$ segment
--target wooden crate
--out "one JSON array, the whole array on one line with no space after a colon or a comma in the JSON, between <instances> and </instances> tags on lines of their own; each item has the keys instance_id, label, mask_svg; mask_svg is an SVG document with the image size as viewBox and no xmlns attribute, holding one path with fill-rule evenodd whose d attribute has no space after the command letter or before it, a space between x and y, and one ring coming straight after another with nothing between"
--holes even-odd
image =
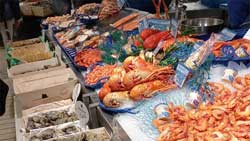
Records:
<instances>
[{"instance_id":1,"label":"wooden crate","mask_svg":"<svg viewBox=\"0 0 250 141\"><path fill-rule=\"evenodd\" d=\"M25 133L24 129L25 127L24 118L29 115L32 114L40 112L47 111L49 109L54 109L62 107L67 105L71 105L73 103L71 99L64 100L51 103L44 104L24 110L21 108L23 107L21 103L20 102L16 100L16 97L14 101L15 111L15 121L16 133L15 131L16 137L16 141L24 141L25 139Z\"/></svg>"},{"instance_id":2,"label":"wooden crate","mask_svg":"<svg viewBox=\"0 0 250 141\"><path fill-rule=\"evenodd\" d=\"M26 63L14 66L8 69L7 68L8 77L13 79L14 78L20 75L26 74L28 73L40 71L55 67L59 67L60 70L62 66L63 67L65 67L66 66L61 63L63 62L59 62L57 57L53 57L53 58L46 60L38 61L36 62Z\"/></svg>"},{"instance_id":3,"label":"wooden crate","mask_svg":"<svg viewBox=\"0 0 250 141\"><path fill-rule=\"evenodd\" d=\"M21 47L33 44L39 43L42 41L38 38L33 38L31 39L23 40L14 42L13 41L10 45L11 48Z\"/></svg>"},{"instance_id":4,"label":"wooden crate","mask_svg":"<svg viewBox=\"0 0 250 141\"><path fill-rule=\"evenodd\" d=\"M52 7L40 6L32 6L32 11L34 16L43 17L49 16L53 14L53 12L51 8Z\"/></svg>"},{"instance_id":5,"label":"wooden crate","mask_svg":"<svg viewBox=\"0 0 250 141\"><path fill-rule=\"evenodd\" d=\"M13 79L13 84L16 100L22 104L22 109L26 109L39 105L49 103L56 101L63 100L71 98L71 94L74 87L77 82L77 79L73 72L70 68L64 69L59 69L51 71L38 73L28 76L22 77L18 77Z\"/></svg>"},{"instance_id":6,"label":"wooden crate","mask_svg":"<svg viewBox=\"0 0 250 141\"><path fill-rule=\"evenodd\" d=\"M21 13L25 16L33 16L32 7L30 3L25 2L21 2L20 5L20 9Z\"/></svg>"},{"instance_id":7,"label":"wooden crate","mask_svg":"<svg viewBox=\"0 0 250 141\"><path fill-rule=\"evenodd\" d=\"M35 62L25 63L14 66L10 67L12 68L7 68L8 77L13 79L15 77L22 76L27 74L29 75L33 73L36 73L40 71L47 71L51 69L61 69L66 67L66 66L57 55L56 56L46 60L37 61ZM11 47L12 48L15 50L20 50L24 48L31 48L40 47L44 47L44 50L49 50L46 46L46 44L44 43L37 43L38 39L39 38L33 38L35 39L31 39L22 41L14 42ZM35 42L35 44L31 44L34 42Z\"/></svg>"}]
</instances>

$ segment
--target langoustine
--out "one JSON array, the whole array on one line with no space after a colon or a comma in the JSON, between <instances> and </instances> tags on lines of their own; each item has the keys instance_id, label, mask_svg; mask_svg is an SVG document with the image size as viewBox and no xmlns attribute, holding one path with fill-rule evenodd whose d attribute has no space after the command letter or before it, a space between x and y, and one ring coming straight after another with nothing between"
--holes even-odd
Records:
<instances>
[{"instance_id":1,"label":"langoustine","mask_svg":"<svg viewBox=\"0 0 250 141\"><path fill-rule=\"evenodd\" d=\"M171 103L167 110L170 116L166 119L154 119L153 124L160 132L160 136L156 139L159 141L174 141L179 140L196 141L194 140L205 141L215 140L224 141L233 141L250 140L250 133L249 135L250 127L250 95L250 85L248 84L242 87L242 89L237 89L234 93L221 84L217 83L209 83L210 87L212 87L212 91L216 92L217 94L213 103L205 103L200 105L198 109L194 109L187 111L183 107L179 106L174 107ZM242 78L248 79L250 75L248 74Z\"/></svg>"},{"instance_id":2,"label":"langoustine","mask_svg":"<svg viewBox=\"0 0 250 141\"><path fill-rule=\"evenodd\" d=\"M172 80L175 72L171 66L163 67L155 66L138 57L136 58L132 57L128 57L124 62L123 67L118 67L114 69L112 74L109 80L105 83L103 87L98 94L100 99L102 100L105 106L110 107L115 107L120 106L124 103L123 100L128 102L127 95L128 95L130 100L140 100L146 98L152 97L155 92L163 90L167 90L175 88L176 86Z\"/></svg>"},{"instance_id":3,"label":"langoustine","mask_svg":"<svg viewBox=\"0 0 250 141\"><path fill-rule=\"evenodd\" d=\"M163 91L171 89L176 88L176 85L172 83L168 83L160 80L156 80L154 81L148 82L137 85L131 89L130 93L130 97L134 100L141 100L146 98L150 98L151 97L157 92Z\"/></svg>"}]
</instances>

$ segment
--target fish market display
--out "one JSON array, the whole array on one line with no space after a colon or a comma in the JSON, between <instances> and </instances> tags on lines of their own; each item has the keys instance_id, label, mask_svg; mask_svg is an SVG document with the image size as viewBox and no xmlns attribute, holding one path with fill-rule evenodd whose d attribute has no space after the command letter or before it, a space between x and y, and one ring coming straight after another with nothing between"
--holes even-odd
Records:
<instances>
[{"instance_id":1,"label":"fish market display","mask_svg":"<svg viewBox=\"0 0 250 141\"><path fill-rule=\"evenodd\" d=\"M85 49L82 51L77 53L77 54L74 59L75 61L79 66L86 67L86 68L93 64L94 64L101 61L101 51L97 49L88 48L90 49Z\"/></svg>"},{"instance_id":2,"label":"fish market display","mask_svg":"<svg viewBox=\"0 0 250 141\"><path fill-rule=\"evenodd\" d=\"M120 9L117 3L117 0L103 0L101 4L101 8L99 14L99 19L102 20L107 18L111 16L112 16L120 11Z\"/></svg>"},{"instance_id":3,"label":"fish market display","mask_svg":"<svg viewBox=\"0 0 250 141\"><path fill-rule=\"evenodd\" d=\"M85 80L85 82L87 85L91 85L96 84L99 80L103 78L107 78L111 75L113 70L116 66L114 65L107 65L101 66L103 65L98 65L96 66L95 66L91 72L87 73Z\"/></svg>"},{"instance_id":4,"label":"fish market display","mask_svg":"<svg viewBox=\"0 0 250 141\"><path fill-rule=\"evenodd\" d=\"M244 39L239 39L235 40L226 42L216 42L213 47L212 52L213 53L215 57L226 57L227 55L232 57L236 56L240 58L242 57L246 57L250 55L250 40ZM230 48L231 50L231 52L226 50L226 48Z\"/></svg>"},{"instance_id":5,"label":"fish market display","mask_svg":"<svg viewBox=\"0 0 250 141\"><path fill-rule=\"evenodd\" d=\"M91 3L83 5L76 10L76 14L81 15L98 15L99 9L100 9L100 5L96 3Z\"/></svg>"},{"instance_id":6,"label":"fish market display","mask_svg":"<svg viewBox=\"0 0 250 141\"><path fill-rule=\"evenodd\" d=\"M35 129L43 128L47 127L61 124L78 120L77 116L76 116L75 112L71 112L70 109L71 107L69 106L61 108L52 110L51 110L47 112L36 113L32 115L28 115L28 117L25 117L24 122L25 120L25 128L29 131Z\"/></svg>"},{"instance_id":7,"label":"fish market display","mask_svg":"<svg viewBox=\"0 0 250 141\"><path fill-rule=\"evenodd\" d=\"M237 91L231 91L221 83L209 82L211 89L216 95L213 103L210 102L200 105L198 109L186 110L182 107L178 106L174 107L171 103L167 109L169 116L167 119L156 119L152 122L158 129L161 133L157 140L159 141L174 140L219 140L223 141L230 140L240 141L245 140L250 140L250 136L249 134L250 128L249 124L250 110L250 95L249 97L250 89L250 74L246 74L245 76L240 77L236 77L232 85Z\"/></svg>"},{"instance_id":8,"label":"fish market display","mask_svg":"<svg viewBox=\"0 0 250 141\"><path fill-rule=\"evenodd\" d=\"M138 57L128 57L124 62L122 67L118 67L114 69L112 74L99 93L99 97L103 102L105 106L110 107L120 107L125 103L131 100L141 100L145 98L149 98L153 96L157 91L163 91L175 88L176 86L171 79L174 74L174 71L171 66L163 67L156 66L152 64L148 63L144 60Z\"/></svg>"},{"instance_id":9,"label":"fish market display","mask_svg":"<svg viewBox=\"0 0 250 141\"><path fill-rule=\"evenodd\" d=\"M66 20L70 19L71 15L67 14L65 15L60 16L48 17L45 21L45 23L48 24L55 24L53 23L68 21Z\"/></svg>"},{"instance_id":10,"label":"fish market display","mask_svg":"<svg viewBox=\"0 0 250 141\"><path fill-rule=\"evenodd\" d=\"M55 35L55 36L60 44L64 47L67 48L72 48L84 46L85 47L84 45L88 46L93 45L93 46L97 46L99 37L99 32L92 29L85 29L82 27L77 26L77 27L69 29L65 31L60 32L56 34ZM87 41L86 42L86 43L83 42Z\"/></svg>"},{"instance_id":11,"label":"fish market display","mask_svg":"<svg viewBox=\"0 0 250 141\"><path fill-rule=\"evenodd\" d=\"M75 24L76 23L76 19L70 15L68 14L60 16L48 17L44 22L43 20L43 24L52 25L56 26L57 27L65 28L70 26L71 25Z\"/></svg>"}]
</instances>

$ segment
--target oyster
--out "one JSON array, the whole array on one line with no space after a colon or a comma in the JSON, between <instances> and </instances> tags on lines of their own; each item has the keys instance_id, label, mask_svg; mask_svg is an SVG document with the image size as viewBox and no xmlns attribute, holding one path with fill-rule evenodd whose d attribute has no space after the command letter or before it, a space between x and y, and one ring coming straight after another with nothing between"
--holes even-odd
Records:
<instances>
[{"instance_id":1,"label":"oyster","mask_svg":"<svg viewBox=\"0 0 250 141\"><path fill-rule=\"evenodd\" d=\"M26 129L29 131L35 129L43 128L51 126L53 126L57 125L74 121L78 120L77 116L75 112L69 112L69 107L65 109L63 109L50 111L45 113L40 113L36 114L33 116L28 117L26 125Z\"/></svg>"},{"instance_id":2,"label":"oyster","mask_svg":"<svg viewBox=\"0 0 250 141\"><path fill-rule=\"evenodd\" d=\"M30 141L40 141L45 140L52 139L56 137L56 131L53 129L46 129L37 134L34 134L34 135L30 137Z\"/></svg>"}]
</instances>

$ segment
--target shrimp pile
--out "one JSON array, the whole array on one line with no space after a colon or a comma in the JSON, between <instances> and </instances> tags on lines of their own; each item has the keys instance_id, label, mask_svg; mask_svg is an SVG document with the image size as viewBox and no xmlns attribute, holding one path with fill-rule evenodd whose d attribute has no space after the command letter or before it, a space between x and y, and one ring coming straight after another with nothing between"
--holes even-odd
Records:
<instances>
[{"instance_id":1,"label":"shrimp pile","mask_svg":"<svg viewBox=\"0 0 250 141\"><path fill-rule=\"evenodd\" d=\"M103 66L97 66L92 70L94 71L92 71L86 75L86 79L85 80L86 84L91 85L96 84L99 80L103 78L108 77L111 75L113 70L116 66L114 65L107 65Z\"/></svg>"},{"instance_id":2,"label":"shrimp pile","mask_svg":"<svg viewBox=\"0 0 250 141\"><path fill-rule=\"evenodd\" d=\"M167 111L169 112L169 117L166 119L154 119L153 122L154 126L157 127L161 134L160 135L157 140L160 141L225 141L243 141L250 140L250 80L250 73L241 79L238 77L235 83L240 81L242 83L237 83L236 91L232 92L222 84L218 83L211 83L209 84L212 90L217 94L213 103L207 103L201 104L198 109L193 109L188 111L180 106L174 107L173 104L169 104ZM240 90L238 86L242 86Z\"/></svg>"},{"instance_id":3,"label":"shrimp pile","mask_svg":"<svg viewBox=\"0 0 250 141\"><path fill-rule=\"evenodd\" d=\"M74 59L76 63L80 66L85 67L89 67L91 65L101 61L101 51L97 49L85 49L82 51L77 53L77 54Z\"/></svg>"}]
</instances>

